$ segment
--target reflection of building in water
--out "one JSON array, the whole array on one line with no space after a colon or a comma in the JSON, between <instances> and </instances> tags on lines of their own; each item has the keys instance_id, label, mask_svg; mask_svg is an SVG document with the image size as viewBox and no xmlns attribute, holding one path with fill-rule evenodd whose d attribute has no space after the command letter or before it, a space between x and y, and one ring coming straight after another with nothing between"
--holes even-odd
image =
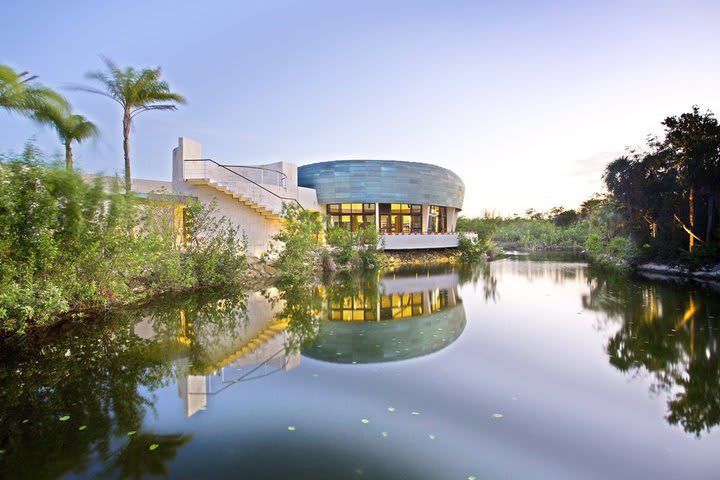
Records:
<instances>
[{"instance_id":1,"label":"reflection of building in water","mask_svg":"<svg viewBox=\"0 0 720 480\"><path fill-rule=\"evenodd\" d=\"M184 311L180 310L178 322L179 327L175 339L181 348L177 363L178 393L185 402L185 414L190 416L206 407L208 396L216 394L237 383L262 377L298 366L300 357L299 353L286 353L285 347L288 335L286 322L276 320L281 304L257 292L249 294L246 307L217 316L208 314L207 319L199 315L192 322L187 319ZM151 319L145 319L134 326L137 335L147 339L156 336ZM223 307L218 303L218 310Z\"/></svg>"},{"instance_id":2,"label":"reflection of building in water","mask_svg":"<svg viewBox=\"0 0 720 480\"><path fill-rule=\"evenodd\" d=\"M312 346L303 350L303 354L312 358L339 363L371 363L406 359L425 355L442 349L457 339L464 329L466 322L465 311L457 292L459 278L458 273L451 267L431 275L430 272L393 273L380 280L377 292L362 292L339 299L333 297L332 292L328 293L326 321L321 322L318 337Z\"/></svg>"}]
</instances>

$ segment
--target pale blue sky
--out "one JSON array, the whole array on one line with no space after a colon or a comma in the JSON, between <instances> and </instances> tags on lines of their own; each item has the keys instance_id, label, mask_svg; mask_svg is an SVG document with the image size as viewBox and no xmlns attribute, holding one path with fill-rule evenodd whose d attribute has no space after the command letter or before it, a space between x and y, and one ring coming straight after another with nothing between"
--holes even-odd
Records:
<instances>
[{"instance_id":1,"label":"pale blue sky","mask_svg":"<svg viewBox=\"0 0 720 480\"><path fill-rule=\"evenodd\" d=\"M466 182L465 214L476 215L487 209L507 214L562 205L573 207L599 189L603 164L627 146L641 144L648 133L659 133L661 118L688 110L694 103L720 113L720 2L670 1L537 2L423 1L141 1L105 2L8 0L0 20L0 62L39 75L41 81L64 92L77 110L99 124L101 139L77 148L77 162L84 171L112 173L122 169L120 110L110 100L61 88L72 83L84 83L84 73L101 68L100 53L122 65L161 66L173 89L187 97L189 103L175 112L149 112L138 117L131 141L134 176L170 180L171 151L180 135L202 142L205 155L223 163L265 163L282 160L300 164L341 158L383 158L435 163L456 171ZM44 151L61 151L53 133L17 116L0 111L0 151L19 150L32 135Z\"/></svg>"}]
</instances>

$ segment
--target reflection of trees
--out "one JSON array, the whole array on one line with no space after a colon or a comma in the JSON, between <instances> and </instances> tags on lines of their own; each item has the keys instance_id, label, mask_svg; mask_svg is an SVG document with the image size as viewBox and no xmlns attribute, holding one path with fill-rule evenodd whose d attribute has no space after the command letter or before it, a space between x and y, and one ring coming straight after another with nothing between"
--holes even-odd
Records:
<instances>
[{"instance_id":1,"label":"reflection of trees","mask_svg":"<svg viewBox=\"0 0 720 480\"><path fill-rule=\"evenodd\" d=\"M487 302L491 300L496 303L499 298L499 294L497 288L497 279L491 269L491 265L485 262L463 265L458 268L459 278L460 285L471 283L475 288L479 283L482 286L484 299Z\"/></svg>"},{"instance_id":2,"label":"reflection of trees","mask_svg":"<svg viewBox=\"0 0 720 480\"><path fill-rule=\"evenodd\" d=\"M162 435L143 433L138 433L131 438L117 455L105 473L108 476L113 477L118 476L124 479L142 479L148 476L168 476L167 464L176 457L178 450L191 440L191 436L178 434ZM150 451L151 445L159 445L155 450Z\"/></svg>"},{"instance_id":3,"label":"reflection of trees","mask_svg":"<svg viewBox=\"0 0 720 480\"><path fill-rule=\"evenodd\" d=\"M278 319L287 321L287 333L285 348L286 354L292 354L299 353L302 346L312 341L317 334L322 305L322 295L321 288L316 285L298 282L297 283L285 282L279 289L279 297L275 300L283 302L283 308L277 315Z\"/></svg>"},{"instance_id":4,"label":"reflection of trees","mask_svg":"<svg viewBox=\"0 0 720 480\"><path fill-rule=\"evenodd\" d=\"M86 320L79 324L69 324L58 330L24 338L0 340L0 449L6 452L0 455L0 478L56 478L73 471L81 471L93 462L114 463L111 476L140 477L144 474L162 474L179 447L190 441L189 437L176 434L156 436L141 432L146 409L153 405L152 399L141 392L151 392L167 384L175 375L171 360L189 347L182 342L181 311L197 333L221 335L244 306L237 298L204 292L196 295L162 299L146 306L128 309L97 321ZM157 335L145 340L134 333L135 320L149 318ZM148 451L146 442L161 444L157 450ZM125 433L138 430L137 437L128 437ZM60 421L59 417L68 415L68 421Z\"/></svg>"},{"instance_id":5,"label":"reflection of trees","mask_svg":"<svg viewBox=\"0 0 720 480\"><path fill-rule=\"evenodd\" d=\"M609 318L622 321L619 331L608 340L607 349L611 364L623 372L632 373L649 372L653 380L652 391L665 392L668 398L668 413L666 417L669 423L682 426L685 431L699 435L704 431L709 431L720 423L720 359L717 334L719 311L717 299L701 291L685 288L678 288L664 283L628 282L621 277L601 275L591 271L589 276L590 292L582 301L586 308L604 313Z\"/></svg>"},{"instance_id":6,"label":"reflection of trees","mask_svg":"<svg viewBox=\"0 0 720 480\"><path fill-rule=\"evenodd\" d=\"M147 355L158 355L160 359L182 354L190 359L191 371L201 372L213 363L211 350L221 338L226 341L239 337L242 331L236 327L247 323L247 296L245 292L205 291L201 293L179 297L171 296L157 299L145 306L126 313L134 318L142 318L151 324L154 334L152 348L148 350Z\"/></svg>"}]
</instances>

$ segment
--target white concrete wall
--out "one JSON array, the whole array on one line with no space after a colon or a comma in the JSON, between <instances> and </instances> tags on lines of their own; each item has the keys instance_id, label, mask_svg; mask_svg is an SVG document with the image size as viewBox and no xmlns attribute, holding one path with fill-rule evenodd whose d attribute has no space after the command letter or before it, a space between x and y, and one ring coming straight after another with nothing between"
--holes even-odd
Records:
<instances>
[{"instance_id":1,"label":"white concrete wall","mask_svg":"<svg viewBox=\"0 0 720 480\"><path fill-rule=\"evenodd\" d=\"M447 248L456 248L459 244L459 233L449 233L429 234L425 234L404 234L382 235L380 236L384 243L383 248L387 250L424 249Z\"/></svg>"},{"instance_id":2,"label":"white concrete wall","mask_svg":"<svg viewBox=\"0 0 720 480\"><path fill-rule=\"evenodd\" d=\"M217 202L218 214L226 217L241 230L248 242L248 254L258 256L267 251L272 242L272 238L279 233L282 227L282 220L268 218L233 197L218 190L211 186L185 183L188 166L197 171L198 165L186 164L184 160L202 158L201 144L181 136L177 146L173 151L173 177L172 190L178 193L196 197L203 203ZM283 172L287 177L287 189L276 185L262 185L280 196L298 200L305 209L317 211L318 207L315 189L297 188L297 165L285 162L279 162L271 164L257 166Z\"/></svg>"}]
</instances>

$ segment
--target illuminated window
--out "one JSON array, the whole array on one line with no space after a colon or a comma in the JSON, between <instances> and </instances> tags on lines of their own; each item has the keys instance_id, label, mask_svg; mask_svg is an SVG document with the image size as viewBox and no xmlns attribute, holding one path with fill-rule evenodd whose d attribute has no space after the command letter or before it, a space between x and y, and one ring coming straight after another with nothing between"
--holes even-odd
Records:
<instances>
[{"instance_id":1,"label":"illuminated window","mask_svg":"<svg viewBox=\"0 0 720 480\"><path fill-rule=\"evenodd\" d=\"M355 232L360 228L364 228L370 226L375 226L375 212L376 204L349 203L343 204L328 204L326 210L329 224L334 227L344 228Z\"/></svg>"},{"instance_id":2,"label":"illuminated window","mask_svg":"<svg viewBox=\"0 0 720 480\"><path fill-rule=\"evenodd\" d=\"M419 204L379 204L380 223L379 228L379 233L420 233L422 230L422 206Z\"/></svg>"}]
</instances>

